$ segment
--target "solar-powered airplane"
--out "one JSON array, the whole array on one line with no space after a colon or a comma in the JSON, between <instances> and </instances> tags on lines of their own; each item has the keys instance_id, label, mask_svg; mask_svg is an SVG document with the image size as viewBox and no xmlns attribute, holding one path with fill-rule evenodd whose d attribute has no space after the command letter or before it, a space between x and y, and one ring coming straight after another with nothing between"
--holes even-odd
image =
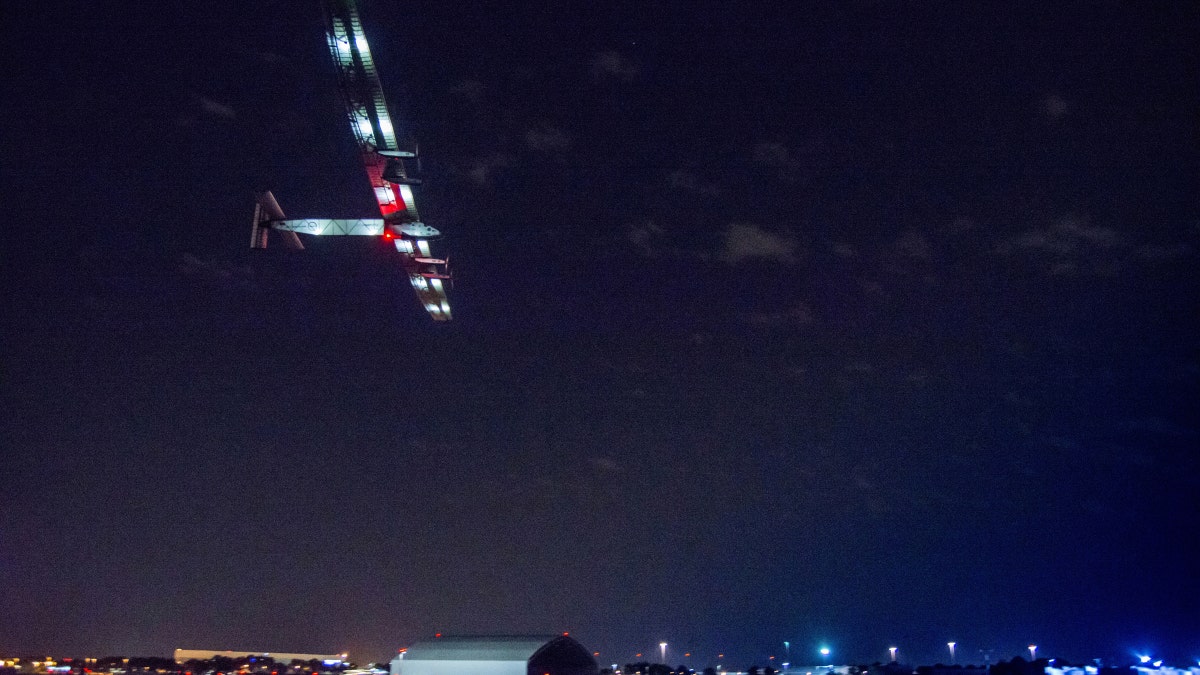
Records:
<instances>
[{"instance_id":1,"label":"solar-powered airplane","mask_svg":"<svg viewBox=\"0 0 1200 675\"><path fill-rule=\"evenodd\" d=\"M408 177L405 161L415 159L416 152L401 149L396 140L393 126L354 0L325 0L327 38L347 112L382 218L374 219L287 219L270 191L258 195L252 228L251 249L265 249L269 232L275 230L286 247L297 250L305 248L296 234L377 236L393 242L420 302L435 321L446 321L452 318L445 288L451 280L447 259L433 257L429 241L441 235L438 230L421 222L412 190L421 180Z\"/></svg>"}]
</instances>

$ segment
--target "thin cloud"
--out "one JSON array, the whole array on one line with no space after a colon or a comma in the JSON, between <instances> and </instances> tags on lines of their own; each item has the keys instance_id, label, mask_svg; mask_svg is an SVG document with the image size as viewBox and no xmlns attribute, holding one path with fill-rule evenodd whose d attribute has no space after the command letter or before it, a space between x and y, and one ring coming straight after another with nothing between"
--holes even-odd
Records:
<instances>
[{"instance_id":1,"label":"thin cloud","mask_svg":"<svg viewBox=\"0 0 1200 675\"><path fill-rule=\"evenodd\" d=\"M793 166L795 161L792 157L789 149L781 143L775 142L765 142L757 144L754 148L752 155L755 162L765 166L777 168L784 168Z\"/></svg>"},{"instance_id":2,"label":"thin cloud","mask_svg":"<svg viewBox=\"0 0 1200 675\"><path fill-rule=\"evenodd\" d=\"M460 96L476 104L480 103L484 97L485 87L481 81L469 79L460 82L452 86L448 90L450 94Z\"/></svg>"},{"instance_id":3,"label":"thin cloud","mask_svg":"<svg viewBox=\"0 0 1200 675\"><path fill-rule=\"evenodd\" d=\"M234 120L237 116L236 112L230 107L207 97L197 95L196 98L203 111L209 115L228 120Z\"/></svg>"},{"instance_id":4,"label":"thin cloud","mask_svg":"<svg viewBox=\"0 0 1200 675\"><path fill-rule=\"evenodd\" d=\"M1090 273L1110 274L1119 270L1124 264L1124 254L1128 249L1128 245L1117 231L1110 227L1090 225L1086 219L1068 215L1048 226L1033 228L1001 242L996 249L1000 255L1039 266L1047 273L1057 276Z\"/></svg>"},{"instance_id":5,"label":"thin cloud","mask_svg":"<svg viewBox=\"0 0 1200 675\"><path fill-rule=\"evenodd\" d=\"M502 153L495 153L474 160L471 167L467 172L468 177L477 185L485 186L490 184L496 170L512 166L513 162L511 157Z\"/></svg>"},{"instance_id":6,"label":"thin cloud","mask_svg":"<svg viewBox=\"0 0 1200 675\"><path fill-rule=\"evenodd\" d=\"M634 63L615 50L609 50L598 53L594 56L591 63L592 75L598 79L613 78L625 81L631 81L638 75L639 69Z\"/></svg>"},{"instance_id":7,"label":"thin cloud","mask_svg":"<svg viewBox=\"0 0 1200 675\"><path fill-rule=\"evenodd\" d=\"M747 260L763 260L787 264L795 264L798 260L797 253L798 243L794 237L765 230L756 225L747 223L732 223L727 229L724 235L724 245L721 258L729 264L735 264Z\"/></svg>"},{"instance_id":8,"label":"thin cloud","mask_svg":"<svg viewBox=\"0 0 1200 675\"><path fill-rule=\"evenodd\" d=\"M205 260L191 253L184 253L177 268L183 276L209 283L220 285L247 285L253 283L253 270L247 266L237 266L228 261L215 259Z\"/></svg>"},{"instance_id":9,"label":"thin cloud","mask_svg":"<svg viewBox=\"0 0 1200 675\"><path fill-rule=\"evenodd\" d=\"M1192 246L1186 243L1170 245L1148 244L1140 246L1135 250L1134 255L1138 260L1149 263L1167 262L1190 255L1194 250Z\"/></svg>"},{"instance_id":10,"label":"thin cloud","mask_svg":"<svg viewBox=\"0 0 1200 675\"><path fill-rule=\"evenodd\" d=\"M609 457L599 456L588 457L588 462L596 469L604 473L620 473L624 468L617 462Z\"/></svg>"},{"instance_id":11,"label":"thin cloud","mask_svg":"<svg viewBox=\"0 0 1200 675\"><path fill-rule=\"evenodd\" d=\"M789 308L772 311L753 312L745 316L745 321L755 325L770 327L788 326L789 327L809 325L815 323L815 318L811 309L807 303L799 302Z\"/></svg>"},{"instance_id":12,"label":"thin cloud","mask_svg":"<svg viewBox=\"0 0 1200 675\"><path fill-rule=\"evenodd\" d=\"M858 373L863 374L872 373L876 370L874 365L864 359L854 359L846 363L843 368L844 372L851 373Z\"/></svg>"},{"instance_id":13,"label":"thin cloud","mask_svg":"<svg viewBox=\"0 0 1200 675\"><path fill-rule=\"evenodd\" d=\"M527 131L524 138L526 147L531 150L539 152L560 152L569 149L572 142L565 132L557 128L550 127L542 129L534 129Z\"/></svg>"},{"instance_id":14,"label":"thin cloud","mask_svg":"<svg viewBox=\"0 0 1200 675\"><path fill-rule=\"evenodd\" d=\"M721 192L719 187L712 183L703 181L696 175L685 170L678 170L669 174L667 178L668 185L673 188L706 196L718 196Z\"/></svg>"},{"instance_id":15,"label":"thin cloud","mask_svg":"<svg viewBox=\"0 0 1200 675\"><path fill-rule=\"evenodd\" d=\"M895 249L898 254L903 257L918 260L928 260L931 256L931 247L926 237L920 232L916 230L908 230L899 237L895 244Z\"/></svg>"},{"instance_id":16,"label":"thin cloud","mask_svg":"<svg viewBox=\"0 0 1200 675\"><path fill-rule=\"evenodd\" d=\"M645 257L655 257L659 254L660 244L664 231L662 227L651 221L647 221L641 224L631 227L626 234L626 241L631 244L636 252Z\"/></svg>"},{"instance_id":17,"label":"thin cloud","mask_svg":"<svg viewBox=\"0 0 1200 675\"><path fill-rule=\"evenodd\" d=\"M1059 120L1065 117L1069 114L1071 107L1068 101L1062 97L1056 94L1051 94L1042 98L1039 102L1039 108L1042 115L1046 118L1052 120Z\"/></svg>"},{"instance_id":18,"label":"thin cloud","mask_svg":"<svg viewBox=\"0 0 1200 675\"><path fill-rule=\"evenodd\" d=\"M630 247L633 252L645 258L662 258L676 260L711 260L713 256L711 252L682 247L672 244L667 230L657 223L651 220L645 220L637 224L628 227L623 236L622 241Z\"/></svg>"},{"instance_id":19,"label":"thin cloud","mask_svg":"<svg viewBox=\"0 0 1200 675\"><path fill-rule=\"evenodd\" d=\"M850 244L843 242L831 242L829 246L831 251L840 258L847 259L855 258L858 254L856 249Z\"/></svg>"},{"instance_id":20,"label":"thin cloud","mask_svg":"<svg viewBox=\"0 0 1200 675\"><path fill-rule=\"evenodd\" d=\"M1068 215L1043 227L1035 227L1002 241L996 245L996 253L1002 257L1019 264L1031 265L1052 276L1095 275L1112 275L1125 270L1172 262L1193 255L1195 247L1187 241L1172 243L1135 243L1115 228L1093 225L1084 217Z\"/></svg>"},{"instance_id":21,"label":"thin cloud","mask_svg":"<svg viewBox=\"0 0 1200 675\"><path fill-rule=\"evenodd\" d=\"M800 177L804 164L794 151L781 143L777 142L763 142L755 145L752 150L752 159L758 165L774 171L779 179L791 182L797 181Z\"/></svg>"},{"instance_id":22,"label":"thin cloud","mask_svg":"<svg viewBox=\"0 0 1200 675\"><path fill-rule=\"evenodd\" d=\"M946 233L954 235L958 235L966 233L975 229L976 225L975 221L967 217L960 216L950 221L944 228Z\"/></svg>"}]
</instances>

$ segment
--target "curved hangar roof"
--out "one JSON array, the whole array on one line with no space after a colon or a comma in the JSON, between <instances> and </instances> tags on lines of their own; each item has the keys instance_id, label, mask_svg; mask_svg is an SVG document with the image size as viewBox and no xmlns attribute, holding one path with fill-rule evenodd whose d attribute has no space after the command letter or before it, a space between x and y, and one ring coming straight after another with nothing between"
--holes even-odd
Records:
<instances>
[{"instance_id":1,"label":"curved hangar roof","mask_svg":"<svg viewBox=\"0 0 1200 675\"><path fill-rule=\"evenodd\" d=\"M473 637L443 637L417 643L408 648L399 661L398 675L598 675L598 666L591 654L581 644L567 636L477 636Z\"/></svg>"}]
</instances>

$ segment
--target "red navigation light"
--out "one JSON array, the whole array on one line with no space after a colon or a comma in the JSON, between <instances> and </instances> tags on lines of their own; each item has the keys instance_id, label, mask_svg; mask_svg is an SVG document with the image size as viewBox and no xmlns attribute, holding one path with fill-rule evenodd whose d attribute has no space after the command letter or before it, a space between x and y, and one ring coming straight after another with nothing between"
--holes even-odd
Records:
<instances>
[{"instance_id":1,"label":"red navigation light","mask_svg":"<svg viewBox=\"0 0 1200 675\"><path fill-rule=\"evenodd\" d=\"M394 239L394 234L389 230L385 230L383 235L385 239L390 240Z\"/></svg>"},{"instance_id":2,"label":"red navigation light","mask_svg":"<svg viewBox=\"0 0 1200 675\"><path fill-rule=\"evenodd\" d=\"M442 636L442 632L441 634L440 632L435 634L435 638L441 638Z\"/></svg>"},{"instance_id":3,"label":"red navigation light","mask_svg":"<svg viewBox=\"0 0 1200 675\"><path fill-rule=\"evenodd\" d=\"M569 632L565 631L561 634L564 636L568 636L569 634Z\"/></svg>"}]
</instances>

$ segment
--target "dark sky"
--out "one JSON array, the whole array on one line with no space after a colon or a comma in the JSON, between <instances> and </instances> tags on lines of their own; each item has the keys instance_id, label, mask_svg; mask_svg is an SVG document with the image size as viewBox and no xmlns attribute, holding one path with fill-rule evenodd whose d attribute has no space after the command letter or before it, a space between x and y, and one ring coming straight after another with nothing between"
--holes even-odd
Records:
<instances>
[{"instance_id":1,"label":"dark sky","mask_svg":"<svg viewBox=\"0 0 1200 675\"><path fill-rule=\"evenodd\" d=\"M363 2L363 19L400 132L420 139L427 185L418 196L425 221L442 229L457 272L453 324L436 324L420 309L387 243L363 238L308 240L305 254L247 249L254 191L271 188L289 216L372 217L374 208L328 64L319 2L24 3L4 12L9 45L2 102L3 338L0 360L0 652L166 654L176 647L348 652L369 661L432 633L570 631L610 664L669 641L672 661L762 663L788 640L799 663L827 642L837 661L884 659L891 644L913 661L944 660L946 641L958 641L960 662L1015 655L1035 641L1041 655L1080 659L1148 651L1179 661L1200 657L1198 347L1200 11L1195 3L687 2Z\"/></svg>"}]
</instances>

